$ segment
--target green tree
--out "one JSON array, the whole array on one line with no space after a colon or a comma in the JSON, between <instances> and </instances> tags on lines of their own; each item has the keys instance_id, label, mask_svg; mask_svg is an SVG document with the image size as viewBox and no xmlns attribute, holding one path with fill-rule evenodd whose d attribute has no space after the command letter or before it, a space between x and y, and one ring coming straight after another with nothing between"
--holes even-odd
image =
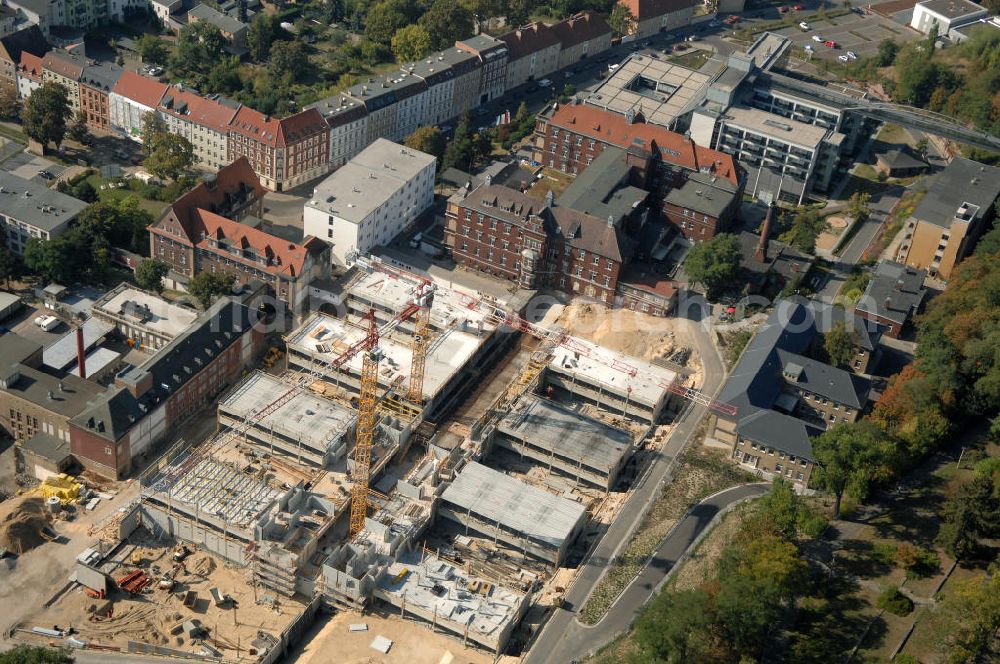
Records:
<instances>
[{"instance_id":1,"label":"green tree","mask_svg":"<svg viewBox=\"0 0 1000 664\"><path fill-rule=\"evenodd\" d=\"M419 24L411 24L402 28L394 34L391 40L392 51L398 62L403 63L417 61L424 57L430 49L431 39L426 30Z\"/></svg>"},{"instance_id":2,"label":"green tree","mask_svg":"<svg viewBox=\"0 0 1000 664\"><path fill-rule=\"evenodd\" d=\"M878 427L870 422L864 420L852 423L841 423L825 431L813 440L813 451L818 463L812 478L818 485L834 494L834 519L840 518L841 499L846 491L859 500L863 500L874 483L890 476L892 471L893 455L892 443Z\"/></svg>"},{"instance_id":3,"label":"green tree","mask_svg":"<svg viewBox=\"0 0 1000 664\"><path fill-rule=\"evenodd\" d=\"M636 24L636 20L630 9L624 3L618 3L613 8L608 18L608 24L617 35L626 35L631 34Z\"/></svg>"},{"instance_id":4,"label":"green tree","mask_svg":"<svg viewBox=\"0 0 1000 664\"><path fill-rule=\"evenodd\" d=\"M247 29L246 41L251 59L261 63L267 60L272 44L279 33L280 27L278 20L275 16L261 11L253 19Z\"/></svg>"},{"instance_id":5,"label":"green tree","mask_svg":"<svg viewBox=\"0 0 1000 664\"><path fill-rule=\"evenodd\" d=\"M72 664L76 660L68 649L56 649L22 644L4 652L0 653L0 664Z\"/></svg>"},{"instance_id":6,"label":"green tree","mask_svg":"<svg viewBox=\"0 0 1000 664\"><path fill-rule=\"evenodd\" d=\"M23 264L19 256L13 252L9 250L6 246L0 245L0 279L4 279L5 287L10 290L10 281L19 277L23 274Z\"/></svg>"},{"instance_id":7,"label":"green tree","mask_svg":"<svg viewBox=\"0 0 1000 664\"><path fill-rule=\"evenodd\" d=\"M26 134L46 147L49 143L61 143L66 132L66 120L70 113L70 108L66 90L61 84L49 82L44 84L34 91L25 103L22 121Z\"/></svg>"},{"instance_id":8,"label":"green tree","mask_svg":"<svg viewBox=\"0 0 1000 664\"><path fill-rule=\"evenodd\" d=\"M169 49L165 41L157 36L149 34L144 34L136 40L136 46L139 54L143 62L158 65L163 65L167 63L169 56Z\"/></svg>"},{"instance_id":9,"label":"green tree","mask_svg":"<svg viewBox=\"0 0 1000 664\"><path fill-rule=\"evenodd\" d=\"M207 80L207 88L214 93L227 94L233 94L243 89L243 81L240 76L239 61L236 57L223 59L219 62L210 70Z\"/></svg>"},{"instance_id":10,"label":"green tree","mask_svg":"<svg viewBox=\"0 0 1000 664\"><path fill-rule=\"evenodd\" d=\"M366 15L364 34L368 39L383 46L389 45L394 34L408 24L407 16L400 10L396 4L384 0L372 6Z\"/></svg>"},{"instance_id":11,"label":"green tree","mask_svg":"<svg viewBox=\"0 0 1000 664\"><path fill-rule=\"evenodd\" d=\"M153 215L141 207L139 200L135 195L130 194L119 198L108 199L90 206L79 214L77 228L92 240L98 238L105 239L111 246L142 254L147 253L149 247L148 228L154 221Z\"/></svg>"},{"instance_id":12,"label":"green tree","mask_svg":"<svg viewBox=\"0 0 1000 664\"><path fill-rule=\"evenodd\" d=\"M408 147L437 157L439 164L445 151L446 143L440 129L434 126L422 126L417 129L404 140L404 144Z\"/></svg>"},{"instance_id":13,"label":"green tree","mask_svg":"<svg viewBox=\"0 0 1000 664\"><path fill-rule=\"evenodd\" d=\"M149 156L155 148L156 144L160 137L168 132L167 125L157 112L147 112L143 117L143 121L141 133L142 145L141 150L144 156Z\"/></svg>"},{"instance_id":14,"label":"green tree","mask_svg":"<svg viewBox=\"0 0 1000 664\"><path fill-rule=\"evenodd\" d=\"M471 132L467 120L463 118L457 126L452 139L448 144L443 156L441 165L442 171L453 167L463 171L470 172L476 156Z\"/></svg>"},{"instance_id":15,"label":"green tree","mask_svg":"<svg viewBox=\"0 0 1000 664\"><path fill-rule=\"evenodd\" d=\"M162 292L163 288L162 279L169 273L169 266L162 261L148 258L140 261L135 270L135 276L137 285L146 290L158 293Z\"/></svg>"},{"instance_id":16,"label":"green tree","mask_svg":"<svg viewBox=\"0 0 1000 664\"><path fill-rule=\"evenodd\" d=\"M85 262L89 253L89 247L75 228L68 232L51 240L33 239L29 240L24 249L24 263L29 270L48 281L71 283L84 280L86 273Z\"/></svg>"},{"instance_id":17,"label":"green tree","mask_svg":"<svg viewBox=\"0 0 1000 664\"><path fill-rule=\"evenodd\" d=\"M291 82L298 80L306 70L308 63L303 44L298 41L278 41L271 46L268 64L268 71L274 78L279 79L288 76Z\"/></svg>"},{"instance_id":18,"label":"green tree","mask_svg":"<svg viewBox=\"0 0 1000 664\"><path fill-rule=\"evenodd\" d=\"M81 111L74 116L72 124L69 127L67 133L72 140L82 143L86 141L89 134L89 131L86 122L86 115Z\"/></svg>"},{"instance_id":19,"label":"green tree","mask_svg":"<svg viewBox=\"0 0 1000 664\"><path fill-rule=\"evenodd\" d=\"M204 272L199 272L190 281L188 285L188 292L198 300L206 310L216 298L230 293L235 283L235 276L231 274Z\"/></svg>"},{"instance_id":20,"label":"green tree","mask_svg":"<svg viewBox=\"0 0 1000 664\"><path fill-rule=\"evenodd\" d=\"M719 234L706 241L695 244L689 252L684 263L684 270L691 281L704 286L710 299L717 297L726 286L731 284L737 275L740 265L740 249L738 239L733 234Z\"/></svg>"},{"instance_id":21,"label":"green tree","mask_svg":"<svg viewBox=\"0 0 1000 664\"><path fill-rule=\"evenodd\" d=\"M1000 536L1000 502L992 476L978 475L961 486L955 496L946 503L943 509L944 518L937 540L951 556L959 560L965 560L975 557L982 549L980 539Z\"/></svg>"},{"instance_id":22,"label":"green tree","mask_svg":"<svg viewBox=\"0 0 1000 664\"><path fill-rule=\"evenodd\" d=\"M879 67L885 67L892 66L899 51L899 45L891 39L884 39L879 44L877 53L875 57L876 63Z\"/></svg>"},{"instance_id":23,"label":"green tree","mask_svg":"<svg viewBox=\"0 0 1000 664\"><path fill-rule=\"evenodd\" d=\"M998 661L1000 657L1000 644L996 637L997 625L1000 625L1000 567L994 562L989 568L988 573L957 581L944 597L932 619L941 634L947 634L946 638L940 640L938 647L944 653L946 664L975 664Z\"/></svg>"},{"instance_id":24,"label":"green tree","mask_svg":"<svg viewBox=\"0 0 1000 664\"><path fill-rule=\"evenodd\" d=\"M435 50L447 48L454 44L456 39L464 39L472 35L474 19L472 11L458 0L435 0L420 18L420 24L430 37L431 47Z\"/></svg>"},{"instance_id":25,"label":"green tree","mask_svg":"<svg viewBox=\"0 0 1000 664\"><path fill-rule=\"evenodd\" d=\"M850 363L855 355L855 349L858 343L856 330L850 329L844 321L836 321L824 336L824 349L832 364L839 367L850 367Z\"/></svg>"},{"instance_id":26,"label":"green tree","mask_svg":"<svg viewBox=\"0 0 1000 664\"><path fill-rule=\"evenodd\" d=\"M861 221L867 219L870 214L870 209L869 204L870 198L870 194L866 192L856 192L850 196L848 203L848 211L851 216Z\"/></svg>"},{"instance_id":27,"label":"green tree","mask_svg":"<svg viewBox=\"0 0 1000 664\"><path fill-rule=\"evenodd\" d=\"M827 222L820 215L818 211L810 209L800 209L794 213L793 220L788 230L780 236L781 240L806 253L814 253L816 240L827 227Z\"/></svg>"},{"instance_id":28,"label":"green tree","mask_svg":"<svg viewBox=\"0 0 1000 664\"><path fill-rule=\"evenodd\" d=\"M983 235L976 247L975 252L976 256L983 258L1000 253L1000 225L998 225L991 230Z\"/></svg>"},{"instance_id":29,"label":"green tree","mask_svg":"<svg viewBox=\"0 0 1000 664\"><path fill-rule=\"evenodd\" d=\"M664 592L657 596L637 620L635 626L635 639L641 650L644 661L654 661L669 664L681 664L712 661L711 656L718 647L713 631L714 618L712 598L703 589L674 592Z\"/></svg>"},{"instance_id":30,"label":"green tree","mask_svg":"<svg viewBox=\"0 0 1000 664\"><path fill-rule=\"evenodd\" d=\"M176 134L169 133L163 120L156 114L151 112L144 117L142 136L143 141L142 150L145 157L144 166L149 172L162 178L175 180L194 163L193 145L187 139Z\"/></svg>"},{"instance_id":31,"label":"green tree","mask_svg":"<svg viewBox=\"0 0 1000 664\"><path fill-rule=\"evenodd\" d=\"M18 115L21 105L16 92L14 88L6 86L0 89L0 119L9 120L14 120Z\"/></svg>"}]
</instances>

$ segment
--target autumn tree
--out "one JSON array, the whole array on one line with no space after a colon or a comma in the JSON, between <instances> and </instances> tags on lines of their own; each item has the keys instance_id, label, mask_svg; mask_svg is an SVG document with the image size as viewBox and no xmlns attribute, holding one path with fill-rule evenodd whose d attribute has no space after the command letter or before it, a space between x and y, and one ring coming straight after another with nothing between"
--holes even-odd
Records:
<instances>
[{"instance_id":1,"label":"autumn tree","mask_svg":"<svg viewBox=\"0 0 1000 664\"><path fill-rule=\"evenodd\" d=\"M425 29L420 24L412 24L402 28L394 34L391 40L391 48L398 62L403 63L419 60L430 50L431 38Z\"/></svg>"},{"instance_id":2,"label":"autumn tree","mask_svg":"<svg viewBox=\"0 0 1000 664\"><path fill-rule=\"evenodd\" d=\"M608 18L608 24L617 35L626 35L631 34L636 24L636 20L630 9L624 3L618 3L613 8Z\"/></svg>"},{"instance_id":3,"label":"autumn tree","mask_svg":"<svg viewBox=\"0 0 1000 664\"><path fill-rule=\"evenodd\" d=\"M431 155L437 158L439 164L444 153L446 146L446 142L440 129L435 126L423 126L418 128L404 140L404 144L408 147Z\"/></svg>"}]
</instances>

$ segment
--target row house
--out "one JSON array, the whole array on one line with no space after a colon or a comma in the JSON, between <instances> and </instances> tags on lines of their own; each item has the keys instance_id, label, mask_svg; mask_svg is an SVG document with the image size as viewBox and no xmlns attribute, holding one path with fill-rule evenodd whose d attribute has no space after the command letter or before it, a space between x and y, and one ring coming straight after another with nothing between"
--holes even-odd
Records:
<instances>
[{"instance_id":1,"label":"row house","mask_svg":"<svg viewBox=\"0 0 1000 664\"><path fill-rule=\"evenodd\" d=\"M155 112L161 99L167 91L169 86L154 79L145 77L126 69L121 75L109 95L109 115L111 128L136 141L142 141L142 131L145 117L149 113Z\"/></svg>"},{"instance_id":2,"label":"row house","mask_svg":"<svg viewBox=\"0 0 1000 664\"><path fill-rule=\"evenodd\" d=\"M635 19L630 32L638 38L645 38L662 32L666 32L690 25L693 19L695 7L702 3L698 0L619 0L618 4L624 5Z\"/></svg>"},{"instance_id":3,"label":"row house","mask_svg":"<svg viewBox=\"0 0 1000 664\"><path fill-rule=\"evenodd\" d=\"M604 17L600 14L592 12L584 12L572 16L551 26L551 31L555 34L561 45L557 68L562 69L570 66L592 55L600 53L611 48L612 30Z\"/></svg>"},{"instance_id":4,"label":"row house","mask_svg":"<svg viewBox=\"0 0 1000 664\"><path fill-rule=\"evenodd\" d=\"M555 288L568 293L588 296L611 305L615 302L619 278L625 265L632 257L634 245L613 218L604 220L570 208L555 206L551 196L544 202L512 189L494 184L488 179L486 183L470 192L464 189L449 198L446 210L446 241L456 262L466 267L511 280L524 288Z\"/></svg>"},{"instance_id":5,"label":"row house","mask_svg":"<svg viewBox=\"0 0 1000 664\"><path fill-rule=\"evenodd\" d=\"M294 115L279 120L244 106L238 110L228 128L228 162L246 155L265 188L274 191L283 191L316 178L327 172L329 167L329 127L319 112L314 108L304 110Z\"/></svg>"},{"instance_id":6,"label":"row house","mask_svg":"<svg viewBox=\"0 0 1000 664\"><path fill-rule=\"evenodd\" d=\"M125 69L113 63L87 64L83 69L80 80L80 99L81 109L87 125L92 128L105 132L110 131L110 94Z\"/></svg>"},{"instance_id":7,"label":"row house","mask_svg":"<svg viewBox=\"0 0 1000 664\"><path fill-rule=\"evenodd\" d=\"M508 49L507 75L505 85L508 90L530 81L542 79L558 68L561 45L555 32L548 26L539 22L534 22L500 36L500 40L506 44Z\"/></svg>"},{"instance_id":8,"label":"row house","mask_svg":"<svg viewBox=\"0 0 1000 664\"><path fill-rule=\"evenodd\" d=\"M8 92L17 92L19 88L18 77L18 72L22 59L22 54L26 53L39 59L47 53L50 48L42 32L37 25L33 25L0 39L0 89ZM38 75L41 76L41 66L33 62L28 63L33 67L38 66Z\"/></svg>"},{"instance_id":9,"label":"row house","mask_svg":"<svg viewBox=\"0 0 1000 664\"><path fill-rule=\"evenodd\" d=\"M56 83L61 85L66 89L68 101L71 111L74 115L81 111L81 98L79 82L82 76L84 68L90 64L84 56L74 53L59 49L54 49L47 52L42 58L43 68L43 83Z\"/></svg>"},{"instance_id":10,"label":"row house","mask_svg":"<svg viewBox=\"0 0 1000 664\"><path fill-rule=\"evenodd\" d=\"M194 324L143 363L117 375L113 386L68 421L72 455L89 470L112 479L121 479L130 473L139 457L147 458L153 454L157 443L176 433L178 427L239 378L264 346L265 336L253 310L230 298L222 297L200 315Z\"/></svg>"},{"instance_id":11,"label":"row house","mask_svg":"<svg viewBox=\"0 0 1000 664\"><path fill-rule=\"evenodd\" d=\"M363 103L368 112L368 125L367 144L382 138L393 141L401 141L420 125L426 106L427 85L421 78L401 72L394 75L369 79L347 89L345 94L355 100Z\"/></svg>"},{"instance_id":12,"label":"row house","mask_svg":"<svg viewBox=\"0 0 1000 664\"><path fill-rule=\"evenodd\" d=\"M238 109L237 104L227 104L200 96L179 86L170 86L156 105L157 111L170 132L184 137L191 143L196 160L216 171L229 164L227 144L228 128Z\"/></svg>"},{"instance_id":13,"label":"row house","mask_svg":"<svg viewBox=\"0 0 1000 664\"><path fill-rule=\"evenodd\" d=\"M232 274L239 285L257 281L265 283L274 295L293 311L302 310L308 291L308 283L314 279L328 277L331 260L329 246L311 236L300 244L281 239L253 226L261 213L264 189L247 158L241 157L180 198L163 212L157 222L150 226L150 255L164 261L181 280L188 281L200 272Z\"/></svg>"},{"instance_id":14,"label":"row house","mask_svg":"<svg viewBox=\"0 0 1000 664\"><path fill-rule=\"evenodd\" d=\"M324 118L330 130L329 158L331 167L335 169L341 167L367 146L368 126L368 113L363 103L341 94L317 102L306 108L315 108Z\"/></svg>"},{"instance_id":15,"label":"row house","mask_svg":"<svg viewBox=\"0 0 1000 664\"><path fill-rule=\"evenodd\" d=\"M17 81L18 97L23 100L28 98L34 90L38 89L42 84L42 58L27 51L22 51L20 62L17 69Z\"/></svg>"},{"instance_id":16,"label":"row house","mask_svg":"<svg viewBox=\"0 0 1000 664\"><path fill-rule=\"evenodd\" d=\"M509 50L506 43L485 33L480 34L455 43L456 48L467 52L477 57L481 66L481 72L478 95L478 104L485 104L503 95L507 89L507 68L509 56Z\"/></svg>"},{"instance_id":17,"label":"row house","mask_svg":"<svg viewBox=\"0 0 1000 664\"><path fill-rule=\"evenodd\" d=\"M556 105L548 112L538 116L535 134L533 158L543 165L572 174L583 173L606 149L624 150L627 162L633 170L633 184L651 192L657 205L682 236L694 241L707 239L726 227L737 211L746 181L733 156L697 145L689 138L661 127L645 123L641 115L631 112L623 116L581 103L564 104Z\"/></svg>"}]
</instances>

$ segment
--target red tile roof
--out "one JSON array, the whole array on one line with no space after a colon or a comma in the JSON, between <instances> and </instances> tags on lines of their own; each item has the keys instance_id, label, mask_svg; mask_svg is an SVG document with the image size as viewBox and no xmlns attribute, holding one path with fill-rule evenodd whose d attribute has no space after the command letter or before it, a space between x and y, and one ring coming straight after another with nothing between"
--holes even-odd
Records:
<instances>
[{"instance_id":1,"label":"red tile roof","mask_svg":"<svg viewBox=\"0 0 1000 664\"><path fill-rule=\"evenodd\" d=\"M696 0L620 0L620 4L624 4L639 21L646 20L692 7L696 4L698 4Z\"/></svg>"},{"instance_id":2,"label":"red tile roof","mask_svg":"<svg viewBox=\"0 0 1000 664\"><path fill-rule=\"evenodd\" d=\"M22 75L33 80L40 81L42 77L42 68L43 70L42 58L27 51L22 51L21 54L18 72Z\"/></svg>"},{"instance_id":3,"label":"red tile roof","mask_svg":"<svg viewBox=\"0 0 1000 664\"><path fill-rule=\"evenodd\" d=\"M169 86L160 82L127 70L121 76L113 89L114 93L134 101L149 108L155 108Z\"/></svg>"},{"instance_id":4,"label":"red tile roof","mask_svg":"<svg viewBox=\"0 0 1000 664\"><path fill-rule=\"evenodd\" d=\"M228 259L275 274L285 274L295 278L302 274L305 261L311 249L316 247L313 237L307 238L306 245L293 243L242 223L231 220L206 210L196 209L193 215L195 237L199 238L195 245L203 249L210 249L210 239L224 239L232 246L242 249L253 249L258 256L270 258L269 265L262 265L260 261L247 258L234 254L225 254Z\"/></svg>"},{"instance_id":5,"label":"red tile roof","mask_svg":"<svg viewBox=\"0 0 1000 664\"><path fill-rule=\"evenodd\" d=\"M559 39L549 26L538 22L534 22L500 36L499 39L507 44L509 52L508 61L513 61L543 50L559 43Z\"/></svg>"},{"instance_id":6,"label":"red tile roof","mask_svg":"<svg viewBox=\"0 0 1000 664\"><path fill-rule=\"evenodd\" d=\"M179 198L167 209L175 214L188 236L189 244L196 236L192 222L194 209L202 209L216 212L225 210L232 207L234 201L241 201L247 198L258 200L264 196L265 190L247 158L240 157L217 172L211 185L203 182Z\"/></svg>"},{"instance_id":7,"label":"red tile roof","mask_svg":"<svg viewBox=\"0 0 1000 664\"><path fill-rule=\"evenodd\" d=\"M641 267L633 264L626 267L619 278L620 284L652 293L665 298L672 298L678 291L677 282L667 279L662 279L653 271L647 271Z\"/></svg>"},{"instance_id":8,"label":"red tile roof","mask_svg":"<svg viewBox=\"0 0 1000 664\"><path fill-rule=\"evenodd\" d=\"M243 135L272 147L283 147L297 142L316 133L326 131L327 126L321 114L314 108L307 109L296 114L280 120L244 106L235 114L228 131Z\"/></svg>"},{"instance_id":9,"label":"red tile roof","mask_svg":"<svg viewBox=\"0 0 1000 664\"><path fill-rule=\"evenodd\" d=\"M236 114L237 109L200 96L190 91L170 86L159 101L157 108L164 113L204 126L221 133L226 133L230 122Z\"/></svg>"},{"instance_id":10,"label":"red tile roof","mask_svg":"<svg viewBox=\"0 0 1000 664\"><path fill-rule=\"evenodd\" d=\"M624 116L584 104L568 104L559 107L548 119L549 124L626 149L641 147L649 152L654 144L659 150L662 159L690 170L699 171L703 170L727 179L734 184L738 184L739 176L736 163L732 156L712 149L699 146L682 135L657 126L638 121L630 125Z\"/></svg>"},{"instance_id":11,"label":"red tile roof","mask_svg":"<svg viewBox=\"0 0 1000 664\"><path fill-rule=\"evenodd\" d=\"M43 68L69 79L79 80L84 68L88 63L86 59L79 54L53 49L44 55L42 59L43 64Z\"/></svg>"},{"instance_id":12,"label":"red tile roof","mask_svg":"<svg viewBox=\"0 0 1000 664\"><path fill-rule=\"evenodd\" d=\"M551 29L561 43L563 50L611 33L611 28L602 15L591 12L582 12L552 25Z\"/></svg>"}]
</instances>

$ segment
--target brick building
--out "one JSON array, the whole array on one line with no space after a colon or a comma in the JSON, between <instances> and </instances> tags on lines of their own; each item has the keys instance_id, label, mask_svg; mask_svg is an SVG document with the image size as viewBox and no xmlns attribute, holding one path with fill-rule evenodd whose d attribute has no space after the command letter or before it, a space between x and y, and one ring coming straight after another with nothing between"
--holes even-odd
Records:
<instances>
[{"instance_id":1,"label":"brick building","mask_svg":"<svg viewBox=\"0 0 1000 664\"><path fill-rule=\"evenodd\" d=\"M580 103L557 105L549 112L538 116L534 144L534 159L543 165L574 175L582 173L607 149L623 150L625 162L632 170L631 184L651 192L655 204L685 238L702 241L725 229L738 210L744 184L742 173L732 156L696 144L688 138L658 126L645 123L640 114L630 113L624 116Z\"/></svg>"},{"instance_id":2,"label":"brick building","mask_svg":"<svg viewBox=\"0 0 1000 664\"><path fill-rule=\"evenodd\" d=\"M274 295L295 312L305 304L310 280L329 276L331 259L328 244L310 236L300 245L278 238L257 227L264 190L246 158L240 158L166 208L157 222L149 227L151 255L167 263L175 274L185 281L204 271L234 274L239 285L259 281L268 285Z\"/></svg>"},{"instance_id":3,"label":"brick building","mask_svg":"<svg viewBox=\"0 0 1000 664\"><path fill-rule=\"evenodd\" d=\"M100 63L98 64L89 64L83 68L80 80L80 102L81 110L89 127L105 132L110 130L110 108L109 95L116 85L124 70L120 67L112 63Z\"/></svg>"},{"instance_id":4,"label":"brick building","mask_svg":"<svg viewBox=\"0 0 1000 664\"><path fill-rule=\"evenodd\" d=\"M479 86L478 103L484 104L506 93L507 70L509 55L509 50L506 43L487 34L483 33L455 43L456 47L476 55L479 59L482 67Z\"/></svg>"},{"instance_id":5,"label":"brick building","mask_svg":"<svg viewBox=\"0 0 1000 664\"><path fill-rule=\"evenodd\" d=\"M280 120L244 106L238 110L228 128L228 161L232 162L243 155L247 158L265 188L274 191L286 190L325 174L329 169L329 127L321 114L314 107Z\"/></svg>"},{"instance_id":6,"label":"brick building","mask_svg":"<svg viewBox=\"0 0 1000 664\"><path fill-rule=\"evenodd\" d=\"M118 375L113 386L69 421L71 451L76 459L91 471L118 480L131 471L134 458L151 453L155 444L174 434L178 425L208 404L212 399L239 377L264 345L264 333L256 327L255 314L244 305L229 298L222 298L200 315L196 324L174 339L144 363Z\"/></svg>"}]
</instances>

